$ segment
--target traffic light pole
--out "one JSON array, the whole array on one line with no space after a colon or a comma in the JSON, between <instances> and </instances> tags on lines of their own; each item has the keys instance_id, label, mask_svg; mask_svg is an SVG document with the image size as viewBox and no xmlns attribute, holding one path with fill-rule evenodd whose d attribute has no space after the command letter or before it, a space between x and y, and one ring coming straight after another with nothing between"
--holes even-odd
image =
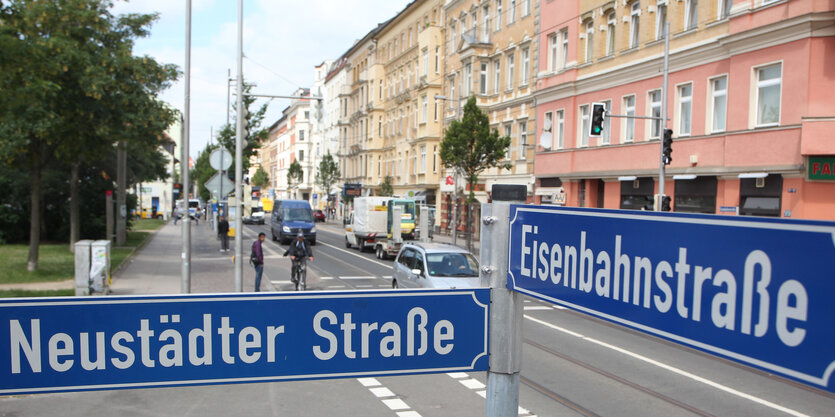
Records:
<instances>
[{"instance_id":1,"label":"traffic light pole","mask_svg":"<svg viewBox=\"0 0 835 417\"><path fill-rule=\"evenodd\" d=\"M190 86L191 42L191 0L186 1L186 45L185 70L183 123L182 146L182 152L180 165L182 172L181 176L182 182L181 196L183 200L181 209L183 217L181 241L182 245L181 262L181 293L185 294L190 293L191 255L191 233L189 211L189 199L190 177L189 167L190 137Z\"/></svg>"},{"instance_id":2,"label":"traffic light pole","mask_svg":"<svg viewBox=\"0 0 835 417\"><path fill-rule=\"evenodd\" d=\"M662 206L661 202L665 194L665 172L666 164L664 152L664 142L663 138L667 125L667 121L668 99L667 101L668 89L669 61L669 22L666 22L664 30L664 49L663 70L662 93L662 97L661 120L659 130L660 153L659 162L659 193L660 197L654 206L655 211L662 211Z\"/></svg>"},{"instance_id":3,"label":"traffic light pole","mask_svg":"<svg viewBox=\"0 0 835 417\"><path fill-rule=\"evenodd\" d=\"M242 203L243 199L242 190L242 153L243 131L243 77L242 73L243 51L243 0L238 0L238 23L237 68L237 83L236 88L237 92L236 115L237 113L236 130L235 153L235 187L234 191L235 197L235 256L234 285L235 291L239 292L243 291L242 277L243 273L243 266L242 251L243 247L242 214Z\"/></svg>"}]
</instances>

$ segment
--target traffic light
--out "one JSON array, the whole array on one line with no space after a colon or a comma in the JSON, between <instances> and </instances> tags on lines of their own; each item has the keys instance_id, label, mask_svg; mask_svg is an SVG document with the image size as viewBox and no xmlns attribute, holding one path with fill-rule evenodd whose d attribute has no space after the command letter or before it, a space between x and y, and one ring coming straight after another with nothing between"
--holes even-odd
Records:
<instances>
[{"instance_id":1,"label":"traffic light","mask_svg":"<svg viewBox=\"0 0 835 417\"><path fill-rule=\"evenodd\" d=\"M667 211L667 212L671 211L671 197L667 195L663 195L662 197L661 195L661 211Z\"/></svg>"},{"instance_id":2,"label":"traffic light","mask_svg":"<svg viewBox=\"0 0 835 417\"><path fill-rule=\"evenodd\" d=\"M606 107L605 103L593 103L592 108L591 121L589 135L591 137L600 137L602 133L603 129L603 124L605 119Z\"/></svg>"},{"instance_id":3,"label":"traffic light","mask_svg":"<svg viewBox=\"0 0 835 417\"><path fill-rule=\"evenodd\" d=\"M654 211L655 203L655 197L653 196L649 195L645 196L645 203L643 206L643 210L648 211Z\"/></svg>"},{"instance_id":4,"label":"traffic light","mask_svg":"<svg viewBox=\"0 0 835 417\"><path fill-rule=\"evenodd\" d=\"M671 156L673 139L672 138L673 131L670 129L665 129L664 132L662 146L662 155L663 161L665 165L669 165L672 160Z\"/></svg>"}]
</instances>

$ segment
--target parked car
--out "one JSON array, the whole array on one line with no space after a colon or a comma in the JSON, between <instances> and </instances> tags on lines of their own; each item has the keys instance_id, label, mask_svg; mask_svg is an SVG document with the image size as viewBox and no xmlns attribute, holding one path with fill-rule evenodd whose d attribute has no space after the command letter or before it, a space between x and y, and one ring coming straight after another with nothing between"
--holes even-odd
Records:
<instances>
[{"instance_id":1,"label":"parked car","mask_svg":"<svg viewBox=\"0 0 835 417\"><path fill-rule=\"evenodd\" d=\"M393 266L393 272L392 288L465 288L480 287L478 260L469 251L452 245L440 243L410 242L402 245Z\"/></svg>"},{"instance_id":2,"label":"parked car","mask_svg":"<svg viewBox=\"0 0 835 417\"><path fill-rule=\"evenodd\" d=\"M265 214L262 207L252 207L252 211L250 216L244 218L244 223L251 224L258 224L262 225L265 224Z\"/></svg>"},{"instance_id":3,"label":"parked car","mask_svg":"<svg viewBox=\"0 0 835 417\"><path fill-rule=\"evenodd\" d=\"M314 210L313 215L314 221L319 222L324 222L326 221L326 217L325 213L321 210Z\"/></svg>"},{"instance_id":4,"label":"parked car","mask_svg":"<svg viewBox=\"0 0 835 417\"><path fill-rule=\"evenodd\" d=\"M312 245L316 245L316 231L311 208L309 202L302 200L274 200L273 209L271 216L271 234L272 240L280 240L281 244L286 244L295 237L298 232L302 232L306 240Z\"/></svg>"}]
</instances>

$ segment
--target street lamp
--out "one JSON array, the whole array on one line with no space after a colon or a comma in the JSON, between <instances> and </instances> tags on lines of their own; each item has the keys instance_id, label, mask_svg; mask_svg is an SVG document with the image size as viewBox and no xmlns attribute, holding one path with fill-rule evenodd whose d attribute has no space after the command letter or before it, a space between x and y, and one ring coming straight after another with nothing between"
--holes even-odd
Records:
<instances>
[{"instance_id":1,"label":"street lamp","mask_svg":"<svg viewBox=\"0 0 835 417\"><path fill-rule=\"evenodd\" d=\"M457 244L457 238L458 194L458 167L455 167L453 175L454 197L453 213L452 226L451 224L452 232L452 244L455 245ZM459 103L459 98L457 97L455 98L456 104L456 121L458 118L458 113L460 108ZM440 100L447 101L447 97L442 95L434 95L435 100Z\"/></svg>"}]
</instances>

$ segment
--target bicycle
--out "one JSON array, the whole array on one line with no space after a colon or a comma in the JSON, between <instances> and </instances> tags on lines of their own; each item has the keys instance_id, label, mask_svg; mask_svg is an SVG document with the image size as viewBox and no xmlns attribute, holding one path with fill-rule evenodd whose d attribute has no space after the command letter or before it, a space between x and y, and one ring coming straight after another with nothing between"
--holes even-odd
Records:
<instances>
[{"instance_id":1,"label":"bicycle","mask_svg":"<svg viewBox=\"0 0 835 417\"><path fill-rule=\"evenodd\" d=\"M291 280L295 285L295 291L306 291L306 258L300 256L299 260L294 260L293 263L291 273Z\"/></svg>"}]
</instances>

